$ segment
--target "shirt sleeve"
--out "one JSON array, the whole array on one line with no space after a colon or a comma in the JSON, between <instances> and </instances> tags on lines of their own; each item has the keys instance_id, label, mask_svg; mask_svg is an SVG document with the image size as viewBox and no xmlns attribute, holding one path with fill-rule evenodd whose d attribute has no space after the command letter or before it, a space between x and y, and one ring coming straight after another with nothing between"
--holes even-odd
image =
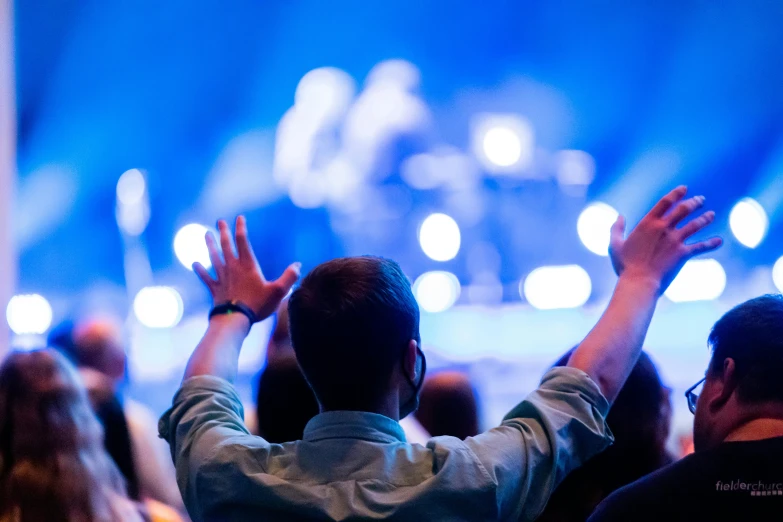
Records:
<instances>
[{"instance_id":1,"label":"shirt sleeve","mask_svg":"<svg viewBox=\"0 0 783 522\"><path fill-rule=\"evenodd\" d=\"M241 401L234 387L226 380L212 376L197 376L186 380L175 395L172 407L164 413L159 422L159 436L169 442L171 453L175 466L178 485L189 513L194 522L202 520L201 509L198 498L208 492L196 490L201 469L219 449L227 444L240 442L246 438L257 447L263 440L250 434L243 421L243 409Z\"/></svg>"},{"instance_id":2,"label":"shirt sleeve","mask_svg":"<svg viewBox=\"0 0 783 522\"><path fill-rule=\"evenodd\" d=\"M591 457L607 448L614 440L605 420L610 406L595 383L583 371L568 367L558 367L547 372L536 390L509 412L500 426L465 441L497 486L497 507L500 519L533 520L542 512L553 490L569 472L578 467Z\"/></svg>"}]
</instances>

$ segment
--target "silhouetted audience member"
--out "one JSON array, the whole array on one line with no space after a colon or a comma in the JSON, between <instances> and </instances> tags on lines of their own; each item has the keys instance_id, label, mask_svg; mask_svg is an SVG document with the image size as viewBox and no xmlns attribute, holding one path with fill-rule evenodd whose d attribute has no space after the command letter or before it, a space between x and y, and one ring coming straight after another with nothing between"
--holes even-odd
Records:
<instances>
[{"instance_id":1,"label":"silhouetted audience member","mask_svg":"<svg viewBox=\"0 0 783 522\"><path fill-rule=\"evenodd\" d=\"M290 341L288 321L287 300L278 309L275 320L275 327L271 333L266 352L267 362L259 377L256 398L256 432L270 442L279 443L298 440L302 438L305 426L312 417L320 412L315 396L300 370Z\"/></svg>"},{"instance_id":2,"label":"silhouetted audience member","mask_svg":"<svg viewBox=\"0 0 783 522\"><path fill-rule=\"evenodd\" d=\"M295 356L292 354L270 361L260 375L257 396L257 423L259 435L270 442L277 443L300 440L307 422L319 412L318 404L297 363Z\"/></svg>"},{"instance_id":3,"label":"silhouetted audience member","mask_svg":"<svg viewBox=\"0 0 783 522\"><path fill-rule=\"evenodd\" d=\"M733 308L715 323L708 339L713 354L705 376L686 393L689 408L695 414L694 431L694 453L616 492L605 500L590 519L591 522L636 521L739 521L780 520L783 513L783 295L768 295L752 299Z\"/></svg>"},{"instance_id":4,"label":"silhouetted audience member","mask_svg":"<svg viewBox=\"0 0 783 522\"><path fill-rule=\"evenodd\" d=\"M50 343L67 355L77 367L84 381L106 434L105 441L106 448L125 477L132 498L157 501L184 510L184 505L176 484L175 473L169 455L168 445L157 437L157 424L154 414L145 406L124 396L123 389L127 379L127 358L122 330L117 322L108 318L90 318L74 323L66 323L50 333Z\"/></svg>"},{"instance_id":5,"label":"silhouetted audience member","mask_svg":"<svg viewBox=\"0 0 783 522\"><path fill-rule=\"evenodd\" d=\"M671 421L670 391L662 382L654 363L646 352L642 352L628 379L619 394L607 417L607 423L615 437L614 444L605 451L589 460L585 465L571 473L555 490L539 522L585 522L601 501L614 491L672 462L673 458L666 450ZM566 365L573 352L569 351L556 363L556 367Z\"/></svg>"},{"instance_id":6,"label":"silhouetted audience member","mask_svg":"<svg viewBox=\"0 0 783 522\"><path fill-rule=\"evenodd\" d=\"M92 409L85 389L72 365L57 350L46 349L30 352L12 352L0 367L0 520L41 522L142 521L141 508L126 497L124 480L102 445L103 430Z\"/></svg>"},{"instance_id":7,"label":"silhouetted audience member","mask_svg":"<svg viewBox=\"0 0 783 522\"><path fill-rule=\"evenodd\" d=\"M477 396L468 376L463 373L455 371L442 371L426 379L421 391L419 407L414 415L431 436L452 436L463 439L477 435L479 431L479 417Z\"/></svg>"},{"instance_id":8,"label":"silhouetted audience member","mask_svg":"<svg viewBox=\"0 0 783 522\"><path fill-rule=\"evenodd\" d=\"M123 407L108 378L101 378L101 374L86 366L74 341L74 322L66 321L52 329L48 339L49 345L61 352L80 370L82 380L87 388L91 404L103 428L104 433L103 442L106 450L125 479L125 485L128 496L133 499L139 500L139 487L131 445L131 437Z\"/></svg>"},{"instance_id":9,"label":"silhouetted audience member","mask_svg":"<svg viewBox=\"0 0 783 522\"><path fill-rule=\"evenodd\" d=\"M687 239L714 220L710 212L678 225L703 204L703 197L684 199L686 187L678 187L657 203L626 238L622 217L611 229L611 259L621 276L605 312L571 357L567 367L550 369L538 387L510 411L500 426L465 440L449 437L433 437L426 446L408 443L398 420L416 410L426 368L419 330L419 310L409 281L399 265L391 260L367 256L331 260L314 268L292 294L288 305L292 343L299 363L322 409L307 425L303 440L276 445L250 434L242 419L242 404L234 386L241 347L253 324L272 315L300 276L300 264L291 264L276 281L265 280L249 242L244 217L236 219L236 245L226 222L219 220L220 243L209 233L206 240L215 277L198 262L192 266L212 295L214 305L207 330L188 361L182 385L160 423L160 434L170 441L183 496L192 518L197 521L294 520L534 520L542 511L553 489L571 471L608 446L612 440L604 418L634 366L659 297L689 257L720 247L720 238L686 244Z\"/></svg>"}]
</instances>

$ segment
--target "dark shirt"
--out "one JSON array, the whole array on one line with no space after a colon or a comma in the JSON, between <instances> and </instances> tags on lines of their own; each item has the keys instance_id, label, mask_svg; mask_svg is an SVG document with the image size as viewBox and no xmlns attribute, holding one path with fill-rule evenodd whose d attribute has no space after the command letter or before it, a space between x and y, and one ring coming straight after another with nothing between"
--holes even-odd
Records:
<instances>
[{"instance_id":1,"label":"dark shirt","mask_svg":"<svg viewBox=\"0 0 783 522\"><path fill-rule=\"evenodd\" d=\"M93 392L92 397L95 412L104 429L104 447L125 479L126 488L128 497L134 500L139 500L139 484L135 469L131 446L130 434L122 404L116 395L104 396Z\"/></svg>"},{"instance_id":2,"label":"dark shirt","mask_svg":"<svg viewBox=\"0 0 783 522\"><path fill-rule=\"evenodd\" d=\"M590 518L588 522L625 521L684 521L693 522L698 520L729 521L783 520L783 437L757 441L724 443L713 449L697 452L638 481L619 490L607 498Z\"/></svg>"}]
</instances>

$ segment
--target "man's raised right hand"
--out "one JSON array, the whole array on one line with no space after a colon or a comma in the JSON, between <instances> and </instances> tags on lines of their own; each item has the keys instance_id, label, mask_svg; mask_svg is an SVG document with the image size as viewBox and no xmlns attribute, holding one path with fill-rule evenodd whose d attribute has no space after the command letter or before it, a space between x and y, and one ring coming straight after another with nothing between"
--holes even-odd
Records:
<instances>
[{"instance_id":1,"label":"man's raised right hand","mask_svg":"<svg viewBox=\"0 0 783 522\"><path fill-rule=\"evenodd\" d=\"M610 256L615 271L618 275L642 278L656 283L659 287L659 295L663 293L686 262L696 255L714 250L721 246L722 238L716 237L686 245L686 240L713 222L715 215L712 211L705 212L678 229L677 225L703 206L704 196L696 196L683 200L687 190L685 186L679 186L662 198L631 232L628 237L624 239L625 220L621 215L611 229Z\"/></svg>"}]
</instances>

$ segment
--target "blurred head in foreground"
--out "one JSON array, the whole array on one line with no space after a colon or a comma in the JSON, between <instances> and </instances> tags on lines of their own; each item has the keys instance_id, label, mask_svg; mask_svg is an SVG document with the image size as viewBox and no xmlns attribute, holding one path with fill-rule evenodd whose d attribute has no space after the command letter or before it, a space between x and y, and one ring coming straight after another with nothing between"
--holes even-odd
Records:
<instances>
[{"instance_id":1,"label":"blurred head in foreground","mask_svg":"<svg viewBox=\"0 0 783 522\"><path fill-rule=\"evenodd\" d=\"M116 388L125 380L127 358L121 324L112 318L104 317L92 317L76 322L64 322L53 330L49 337L49 345L61 351L81 370L86 371L88 378L103 378L108 386ZM94 371L100 375L90 377Z\"/></svg>"},{"instance_id":2,"label":"blurred head in foreground","mask_svg":"<svg viewBox=\"0 0 783 522\"><path fill-rule=\"evenodd\" d=\"M138 499L139 487L131 443L131 437L124 410L121 389L126 377L126 358L121 327L118 321L108 318L88 318L76 322L66 321L54 328L49 336L49 344L67 357L76 367L81 379L86 387L93 408L103 426L104 446L125 479L127 491L131 498Z\"/></svg>"},{"instance_id":3,"label":"blurred head in foreground","mask_svg":"<svg viewBox=\"0 0 783 522\"><path fill-rule=\"evenodd\" d=\"M92 409L85 389L72 365L57 350L44 349L33 352L12 352L0 367L0 520L88 521L93 520L119 520L118 501L124 500L124 485L121 476L103 447L103 431Z\"/></svg>"},{"instance_id":4,"label":"blurred head in foreground","mask_svg":"<svg viewBox=\"0 0 783 522\"><path fill-rule=\"evenodd\" d=\"M455 371L443 371L433 375L426 380L422 389L419 408L416 413L416 417L424 428L433 436L449 435L462 439L479 434L478 403L475 390L466 374Z\"/></svg>"},{"instance_id":5,"label":"blurred head in foreground","mask_svg":"<svg viewBox=\"0 0 783 522\"><path fill-rule=\"evenodd\" d=\"M585 521L601 501L614 491L670 463L673 458L665 451L671 423L670 391L662 382L655 365L647 353L642 352L640 357L607 416L607 423L615 437L614 444L566 477L553 494L539 521ZM566 366L573 349L558 361L554 366Z\"/></svg>"},{"instance_id":6,"label":"blurred head in foreground","mask_svg":"<svg viewBox=\"0 0 783 522\"><path fill-rule=\"evenodd\" d=\"M267 365L260 373L256 401L256 411L258 434L269 442L280 443L302 439L305 426L309 420L319 412L318 404L296 361L296 357L292 349L288 332L288 319L287 304L285 301L278 311L275 327L270 337L267 349Z\"/></svg>"}]
</instances>

